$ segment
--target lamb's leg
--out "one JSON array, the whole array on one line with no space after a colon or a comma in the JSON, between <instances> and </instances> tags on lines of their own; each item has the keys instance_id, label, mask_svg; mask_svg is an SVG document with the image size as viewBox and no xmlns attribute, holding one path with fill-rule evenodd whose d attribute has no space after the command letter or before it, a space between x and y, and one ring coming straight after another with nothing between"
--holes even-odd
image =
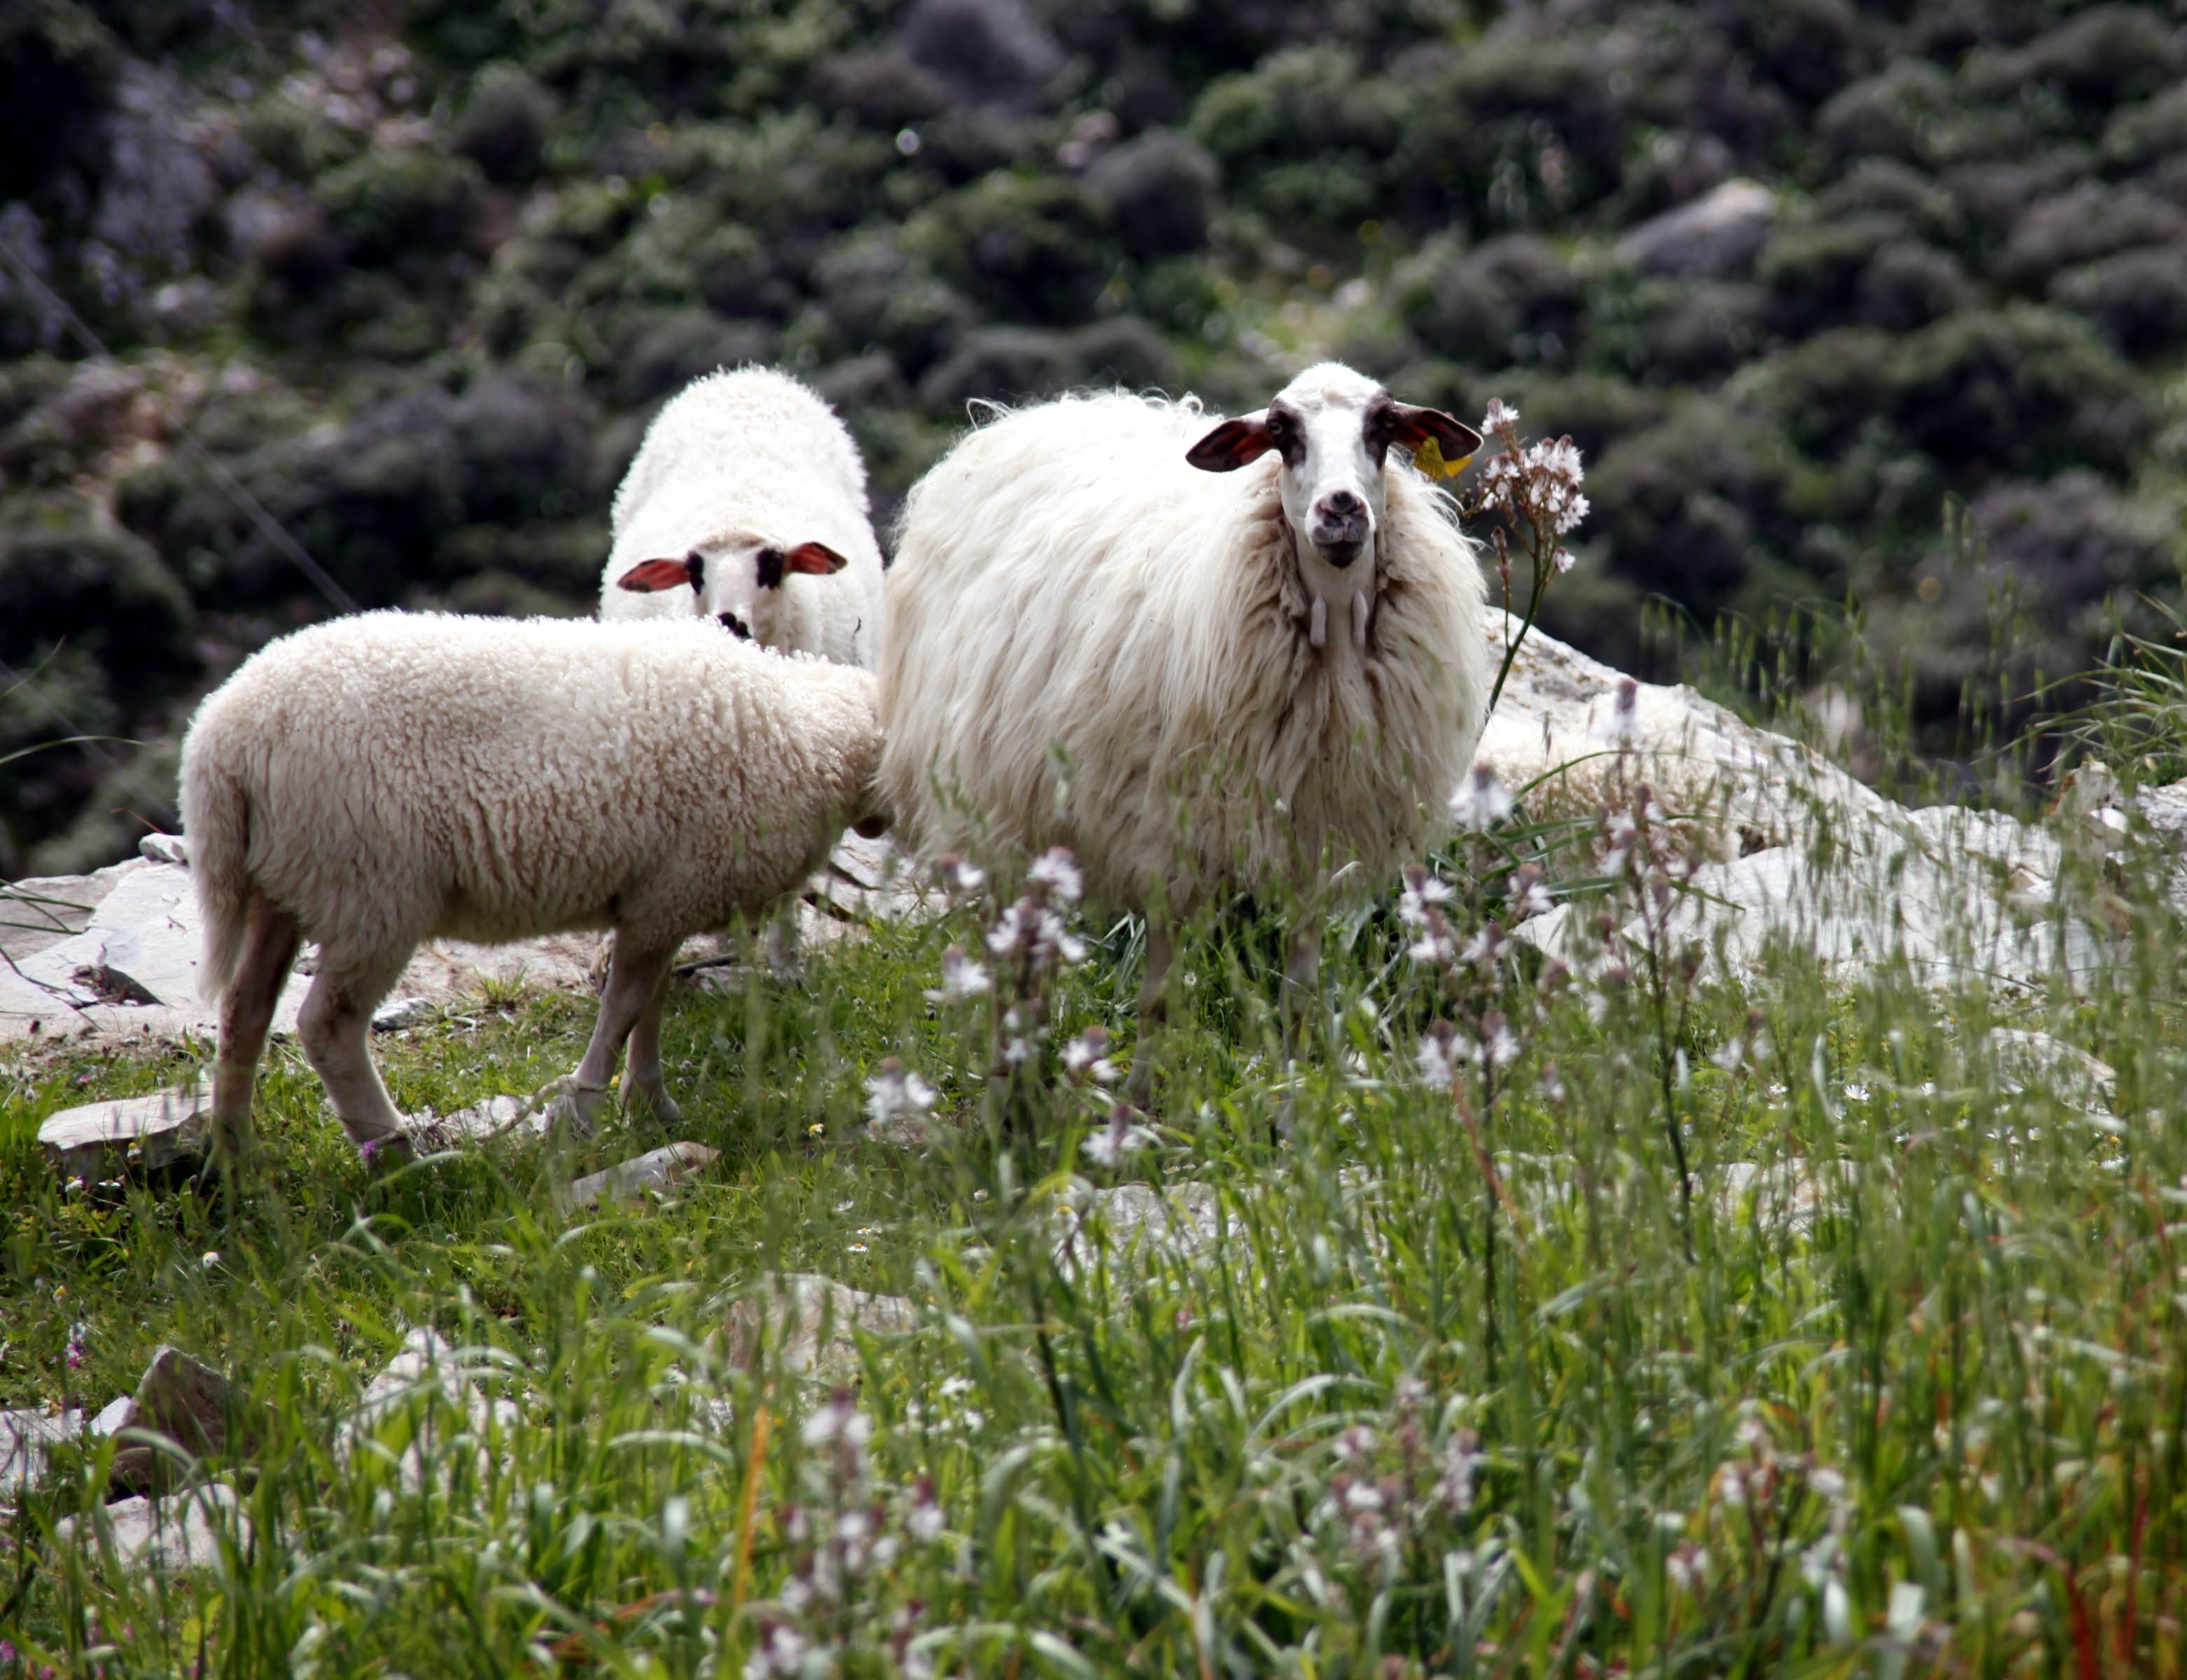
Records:
<instances>
[{"instance_id":1,"label":"lamb's leg","mask_svg":"<svg viewBox=\"0 0 2187 1680\"><path fill-rule=\"evenodd\" d=\"M650 951L640 950L619 930L616 943L616 955L602 997L593 1034L574 1077L570 1098L576 1125L588 1132L593 1124L623 1048L648 1009L654 1006L674 952L673 944ZM658 1077L657 1037L653 1048L655 1076Z\"/></svg>"},{"instance_id":2,"label":"lamb's leg","mask_svg":"<svg viewBox=\"0 0 2187 1680\"><path fill-rule=\"evenodd\" d=\"M1173 931L1167 919L1149 916L1143 975L1137 1005L1138 1035L1124 1094L1126 1102L1143 1110L1149 1105L1155 1066L1155 1046L1167 1024L1168 1008L1168 975L1174 953Z\"/></svg>"},{"instance_id":3,"label":"lamb's leg","mask_svg":"<svg viewBox=\"0 0 2187 1680\"><path fill-rule=\"evenodd\" d=\"M216 1172L228 1161L242 1161L252 1143L250 1120L255 1077L282 990L297 954L301 936L291 918L261 899L251 904L239 968L221 1003L211 1143L212 1162Z\"/></svg>"},{"instance_id":4,"label":"lamb's leg","mask_svg":"<svg viewBox=\"0 0 2187 1680\"><path fill-rule=\"evenodd\" d=\"M1295 929L1289 947L1283 988L1285 1038L1285 1092L1279 1113L1279 1131L1287 1138L1293 1133L1296 1105L1296 1082L1299 1057L1307 1046L1320 1009L1319 975L1322 928L1320 919L1313 916Z\"/></svg>"},{"instance_id":5,"label":"lamb's leg","mask_svg":"<svg viewBox=\"0 0 2187 1680\"><path fill-rule=\"evenodd\" d=\"M662 1125L672 1125L682 1119L680 1110L666 1091L661 1055L661 1031L673 969L665 963L654 992L633 1027L629 1041L629 1087L649 1106L655 1118Z\"/></svg>"},{"instance_id":6,"label":"lamb's leg","mask_svg":"<svg viewBox=\"0 0 2187 1680\"><path fill-rule=\"evenodd\" d=\"M299 1014L298 1033L307 1057L326 1086L335 1110L353 1142L368 1152L403 1134L402 1119L381 1082L368 1051L371 1014L400 975L408 952L363 966L340 967L323 955L322 966Z\"/></svg>"}]
</instances>

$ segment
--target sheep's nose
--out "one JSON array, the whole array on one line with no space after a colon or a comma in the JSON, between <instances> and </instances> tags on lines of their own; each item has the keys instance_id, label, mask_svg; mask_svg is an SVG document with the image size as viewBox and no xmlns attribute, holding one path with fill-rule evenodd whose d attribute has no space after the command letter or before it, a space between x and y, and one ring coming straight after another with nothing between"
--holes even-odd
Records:
<instances>
[{"instance_id":1,"label":"sheep's nose","mask_svg":"<svg viewBox=\"0 0 2187 1680\"><path fill-rule=\"evenodd\" d=\"M1314 505L1310 536L1325 560L1340 569L1348 566L1363 548L1369 534L1369 511L1363 499L1352 492L1336 491L1319 499Z\"/></svg>"}]
</instances>

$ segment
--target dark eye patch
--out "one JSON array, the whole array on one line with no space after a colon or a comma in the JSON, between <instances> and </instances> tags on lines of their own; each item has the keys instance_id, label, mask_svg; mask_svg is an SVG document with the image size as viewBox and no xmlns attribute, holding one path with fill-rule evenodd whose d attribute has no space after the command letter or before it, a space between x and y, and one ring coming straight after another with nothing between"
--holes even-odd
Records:
<instances>
[{"instance_id":1,"label":"dark eye patch","mask_svg":"<svg viewBox=\"0 0 2187 1680\"><path fill-rule=\"evenodd\" d=\"M1395 402L1385 394L1371 403L1365 412L1363 421L1363 440L1369 452L1378 465L1382 463L1395 436L1398 418Z\"/></svg>"},{"instance_id":2,"label":"dark eye patch","mask_svg":"<svg viewBox=\"0 0 2187 1680\"><path fill-rule=\"evenodd\" d=\"M1296 466L1303 460L1307 447L1305 429L1296 413L1283 405L1272 403L1267 413L1266 424L1271 441L1287 466Z\"/></svg>"},{"instance_id":3,"label":"dark eye patch","mask_svg":"<svg viewBox=\"0 0 2187 1680\"><path fill-rule=\"evenodd\" d=\"M734 611L724 611L717 615L717 621L737 638L747 641L752 639L750 626Z\"/></svg>"},{"instance_id":4,"label":"dark eye patch","mask_svg":"<svg viewBox=\"0 0 2187 1680\"><path fill-rule=\"evenodd\" d=\"M782 584L785 571L786 559L782 551L770 547L760 548L756 558L758 586L764 589L779 588Z\"/></svg>"}]
</instances>

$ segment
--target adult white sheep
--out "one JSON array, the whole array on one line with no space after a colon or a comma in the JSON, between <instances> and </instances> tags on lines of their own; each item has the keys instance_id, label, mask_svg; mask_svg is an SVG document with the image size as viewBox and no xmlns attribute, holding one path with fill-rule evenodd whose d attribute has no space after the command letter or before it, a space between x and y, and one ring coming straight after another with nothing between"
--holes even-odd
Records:
<instances>
[{"instance_id":1,"label":"adult white sheep","mask_svg":"<svg viewBox=\"0 0 2187 1680\"><path fill-rule=\"evenodd\" d=\"M1333 362L1302 372L1261 413L1212 424L1196 405L1116 394L1066 399L1004 416L967 435L912 492L890 581L881 671L882 797L925 854L984 842L1032 851L1061 842L1074 849L1094 900L1145 913L1150 935L1130 1095L1145 1101L1153 1063L1144 1045L1162 1015L1175 924L1222 889L1284 885L1306 900L1287 964L1286 998L1296 1011L1318 980L1320 909L1339 871L1343 891L1370 889L1422 851L1470 761L1483 722L1490 658L1481 627L1482 578L1447 497L1389 451L1435 444L1448 461L1470 454L1479 436L1444 413L1398 403L1373 379Z\"/></svg>"},{"instance_id":2,"label":"adult white sheep","mask_svg":"<svg viewBox=\"0 0 2187 1680\"><path fill-rule=\"evenodd\" d=\"M826 402L795 379L771 369L750 368L704 376L688 385L655 419L614 500L612 550L602 578L601 620L711 618L741 638L871 669L879 640L883 567L870 521L865 470L854 441Z\"/></svg>"},{"instance_id":3,"label":"adult white sheep","mask_svg":"<svg viewBox=\"0 0 2187 1680\"><path fill-rule=\"evenodd\" d=\"M631 1086L665 1119L677 1116L661 1080L659 1037L666 980L676 947L688 935L763 911L803 881L849 820L869 816L880 748L874 677L863 671L745 646L709 624L621 625L374 612L288 636L255 655L200 706L183 745L181 801L205 928L205 988L221 1005L214 1130L222 1154L247 1138L252 1082L278 996L302 940L320 943L319 967L299 1019L299 1037L351 1138L366 1148L396 1136L402 1125L366 1048L370 1017L421 941L438 935L491 943L581 928L613 928L616 950L590 1042L568 1093L578 1123L589 1127L627 1038Z\"/></svg>"}]
</instances>

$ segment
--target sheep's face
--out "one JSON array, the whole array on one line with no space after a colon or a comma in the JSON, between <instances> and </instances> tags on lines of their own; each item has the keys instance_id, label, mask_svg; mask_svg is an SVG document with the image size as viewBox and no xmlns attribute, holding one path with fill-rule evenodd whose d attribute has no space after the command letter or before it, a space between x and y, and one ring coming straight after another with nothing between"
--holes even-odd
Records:
<instances>
[{"instance_id":1,"label":"sheep's face","mask_svg":"<svg viewBox=\"0 0 2187 1680\"><path fill-rule=\"evenodd\" d=\"M689 588L695 614L712 617L732 634L770 647L782 646L790 630L784 585L787 576L797 574L824 576L841 570L847 563L844 557L818 542L807 542L787 549L745 540L694 550L680 559L648 559L632 568L616 581L620 588L641 593Z\"/></svg>"},{"instance_id":2,"label":"sheep's face","mask_svg":"<svg viewBox=\"0 0 2187 1680\"><path fill-rule=\"evenodd\" d=\"M1373 589L1376 538L1386 513L1387 452L1393 444L1412 451L1434 438L1447 458L1457 460L1479 446L1479 435L1444 413L1398 403L1378 383L1341 364L1324 363L1297 376L1261 413L1223 422L1187 452L1190 464L1209 471L1233 471L1272 450L1281 457L1280 494L1313 613L1313 641L1320 644L1330 600L1345 603L1356 636L1363 642Z\"/></svg>"}]
</instances>

